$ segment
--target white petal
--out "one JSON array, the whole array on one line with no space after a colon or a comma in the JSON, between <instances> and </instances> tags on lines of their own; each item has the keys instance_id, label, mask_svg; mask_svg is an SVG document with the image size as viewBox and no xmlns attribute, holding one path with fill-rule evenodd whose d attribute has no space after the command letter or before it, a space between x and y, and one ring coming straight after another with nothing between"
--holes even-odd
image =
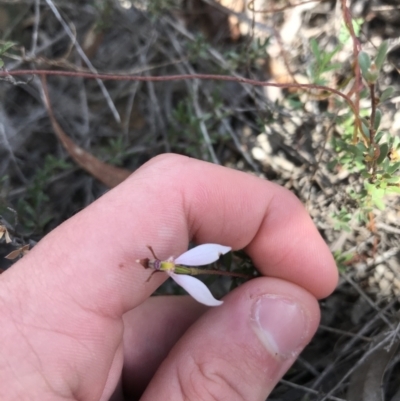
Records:
<instances>
[{"instance_id":1,"label":"white petal","mask_svg":"<svg viewBox=\"0 0 400 401\"><path fill-rule=\"evenodd\" d=\"M175 259L175 264L191 266L200 266L212 263L219 259L221 254L225 254L231 250L231 247L229 247L217 244L203 244L189 250L184 253Z\"/></svg>"},{"instance_id":2,"label":"white petal","mask_svg":"<svg viewBox=\"0 0 400 401\"><path fill-rule=\"evenodd\" d=\"M194 299L203 304L209 306L219 306L224 302L215 299L205 284L196 278L192 276L187 275L177 274L170 272L169 274L172 279L189 293Z\"/></svg>"}]
</instances>

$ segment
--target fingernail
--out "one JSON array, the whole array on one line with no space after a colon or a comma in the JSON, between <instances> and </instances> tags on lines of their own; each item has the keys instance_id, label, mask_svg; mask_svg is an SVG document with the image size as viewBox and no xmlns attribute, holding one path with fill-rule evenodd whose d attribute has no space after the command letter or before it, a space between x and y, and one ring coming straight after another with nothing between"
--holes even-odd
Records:
<instances>
[{"instance_id":1,"label":"fingernail","mask_svg":"<svg viewBox=\"0 0 400 401\"><path fill-rule=\"evenodd\" d=\"M264 295L256 300L252 307L251 318L252 327L258 337L268 352L277 357L284 359L293 358L297 356L305 346L307 342L309 330L309 318L299 303L289 298L276 295Z\"/></svg>"}]
</instances>

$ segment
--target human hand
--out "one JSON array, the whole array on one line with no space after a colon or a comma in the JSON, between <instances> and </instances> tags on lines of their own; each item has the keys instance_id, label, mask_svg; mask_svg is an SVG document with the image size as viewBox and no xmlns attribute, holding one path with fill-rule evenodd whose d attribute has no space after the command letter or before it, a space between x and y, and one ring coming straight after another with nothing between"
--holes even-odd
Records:
<instances>
[{"instance_id":1,"label":"human hand","mask_svg":"<svg viewBox=\"0 0 400 401\"><path fill-rule=\"evenodd\" d=\"M141 400L264 400L313 335L319 323L319 309L316 299L329 295L337 283L337 269L329 251L302 205L290 192L276 185L240 172L176 155L165 155L152 160L134 173L130 178L50 233L26 256L0 276L0 397L2 401L25 400L33 401L135 399L143 393ZM148 282L149 271L134 261L149 256L146 244L151 244L162 258L179 255L186 250L190 240L199 243L219 243L238 249L244 248L264 277L251 280L227 295L222 306L210 309L186 297L148 297L168 276L158 273Z\"/></svg>"}]
</instances>

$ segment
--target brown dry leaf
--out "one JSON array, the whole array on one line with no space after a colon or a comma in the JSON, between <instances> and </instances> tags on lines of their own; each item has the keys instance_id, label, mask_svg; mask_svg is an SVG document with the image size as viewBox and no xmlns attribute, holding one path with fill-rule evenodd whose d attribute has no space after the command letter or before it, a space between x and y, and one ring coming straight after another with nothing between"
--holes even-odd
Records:
<instances>
[{"instance_id":1,"label":"brown dry leaf","mask_svg":"<svg viewBox=\"0 0 400 401\"><path fill-rule=\"evenodd\" d=\"M10 24L10 16L7 7L3 6L0 6L0 31L3 32L4 32L9 28Z\"/></svg>"},{"instance_id":2,"label":"brown dry leaf","mask_svg":"<svg viewBox=\"0 0 400 401\"><path fill-rule=\"evenodd\" d=\"M100 30L97 29L97 24L93 24L86 33L83 40L82 48L89 59L92 59L96 54L99 47L103 41L104 39L104 32Z\"/></svg>"},{"instance_id":3,"label":"brown dry leaf","mask_svg":"<svg viewBox=\"0 0 400 401\"><path fill-rule=\"evenodd\" d=\"M351 376L347 396L348 401L356 401L360 400L367 401L383 401L384 376L392 359L395 357L399 342L396 338L388 345L387 343L377 348L378 343L383 341L388 334L386 333L378 336L376 340L371 344L371 348L377 347L360 365Z\"/></svg>"},{"instance_id":4,"label":"brown dry leaf","mask_svg":"<svg viewBox=\"0 0 400 401\"><path fill-rule=\"evenodd\" d=\"M237 16L231 14L228 18L230 34L232 41L236 41L240 38L241 34L240 27L240 22ZM231 10L236 13L244 12L245 6L245 0L215 0L223 6Z\"/></svg>"},{"instance_id":5,"label":"brown dry leaf","mask_svg":"<svg viewBox=\"0 0 400 401\"><path fill-rule=\"evenodd\" d=\"M101 161L94 156L77 145L68 137L56 120L50 102L47 84L46 77L42 75L42 80L44 103L46 108L54 130L57 136L69 154L75 161L80 166L91 175L97 179L110 189L116 186L126 179L131 173L131 171L110 165Z\"/></svg>"},{"instance_id":6,"label":"brown dry leaf","mask_svg":"<svg viewBox=\"0 0 400 401\"><path fill-rule=\"evenodd\" d=\"M306 76L292 73L287 57L293 47L293 43L296 39L303 22L302 14L306 11L311 9L317 5L318 1L313 2L307 2L307 3L288 8L284 12L284 22L279 32L275 32L278 36L276 41L272 44L268 50L270 58L270 72L272 79L269 81L273 83L288 84L294 83L305 84L310 84L309 80ZM265 87L264 91L270 100L275 101L283 97L281 88ZM263 33L258 34L263 36ZM297 92L297 89L292 90Z\"/></svg>"},{"instance_id":7,"label":"brown dry leaf","mask_svg":"<svg viewBox=\"0 0 400 401\"><path fill-rule=\"evenodd\" d=\"M5 257L6 259L13 260L20 256L25 256L29 251L29 244L27 244L11 252L7 255Z\"/></svg>"},{"instance_id":8,"label":"brown dry leaf","mask_svg":"<svg viewBox=\"0 0 400 401\"><path fill-rule=\"evenodd\" d=\"M240 35L239 22L237 17L233 15L229 15L225 12L217 8L218 4L215 6L203 0L186 0L184 4L184 19L187 27L194 27L199 30L211 41L235 41L239 39ZM244 0L216 0L216 3L235 12L242 12L244 9Z\"/></svg>"},{"instance_id":9,"label":"brown dry leaf","mask_svg":"<svg viewBox=\"0 0 400 401\"><path fill-rule=\"evenodd\" d=\"M4 225L0 225L0 238L1 240L4 235L5 239L5 240L7 244L12 242L11 238L6 227Z\"/></svg>"}]
</instances>

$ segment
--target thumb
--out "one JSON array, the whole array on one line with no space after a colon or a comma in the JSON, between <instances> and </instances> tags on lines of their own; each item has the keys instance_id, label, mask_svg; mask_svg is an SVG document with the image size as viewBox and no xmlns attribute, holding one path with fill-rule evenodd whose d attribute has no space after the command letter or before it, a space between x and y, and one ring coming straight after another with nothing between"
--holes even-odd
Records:
<instances>
[{"instance_id":1,"label":"thumb","mask_svg":"<svg viewBox=\"0 0 400 401\"><path fill-rule=\"evenodd\" d=\"M320 314L318 304L315 298L305 290L291 283L279 279L267 278L259 278L250 281L227 296L223 305L208 311L193 325L172 350L157 372L140 401L160 399L176 401L198 399L204 400L263 401L295 360L298 355L311 339L318 326Z\"/></svg>"}]
</instances>

